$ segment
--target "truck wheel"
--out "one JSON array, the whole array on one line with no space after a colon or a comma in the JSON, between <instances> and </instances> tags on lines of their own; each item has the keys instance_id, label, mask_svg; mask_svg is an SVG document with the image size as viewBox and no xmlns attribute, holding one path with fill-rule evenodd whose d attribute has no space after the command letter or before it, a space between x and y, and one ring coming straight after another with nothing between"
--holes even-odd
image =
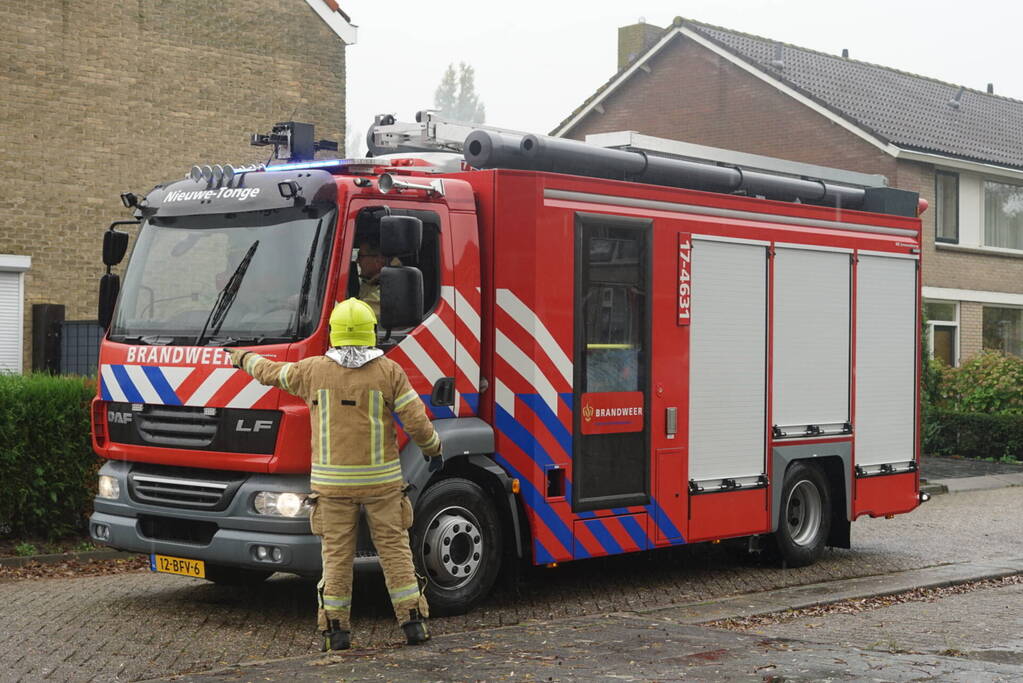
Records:
<instances>
[{"instance_id":1,"label":"truck wheel","mask_svg":"<svg viewBox=\"0 0 1023 683\"><path fill-rule=\"evenodd\" d=\"M425 592L432 614L463 614L488 594L498 574L503 545L500 520L492 502L478 485L464 478L442 479L424 492L417 502L411 536L413 555L418 572L428 579Z\"/></svg>"},{"instance_id":2,"label":"truck wheel","mask_svg":"<svg viewBox=\"0 0 1023 683\"><path fill-rule=\"evenodd\" d=\"M812 564L822 555L831 527L831 508L830 493L827 482L818 468L801 462L795 462L787 470L782 488L780 516L777 530L773 535L776 552L786 567L800 567Z\"/></svg>"},{"instance_id":3,"label":"truck wheel","mask_svg":"<svg viewBox=\"0 0 1023 683\"><path fill-rule=\"evenodd\" d=\"M254 586L266 580L274 572L213 564L206 563L206 580L220 585L235 586Z\"/></svg>"}]
</instances>

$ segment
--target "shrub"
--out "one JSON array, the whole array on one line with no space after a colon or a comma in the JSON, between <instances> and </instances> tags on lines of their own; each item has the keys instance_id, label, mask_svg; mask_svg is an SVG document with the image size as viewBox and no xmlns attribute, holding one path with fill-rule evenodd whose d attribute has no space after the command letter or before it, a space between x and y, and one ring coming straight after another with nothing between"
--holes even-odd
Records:
<instances>
[{"instance_id":1,"label":"shrub","mask_svg":"<svg viewBox=\"0 0 1023 683\"><path fill-rule=\"evenodd\" d=\"M95 380L85 378L42 374L19 375L0 374L0 474L4 495L0 497L0 535L54 538L83 528L91 506L98 460L91 448L89 403L95 392Z\"/></svg>"},{"instance_id":2,"label":"shrub","mask_svg":"<svg viewBox=\"0 0 1023 683\"><path fill-rule=\"evenodd\" d=\"M994 414L957 412L933 409L929 413L924 432L924 452L934 454L959 455L972 458L1014 459L1019 460L1023 454L1023 414Z\"/></svg>"},{"instance_id":3,"label":"shrub","mask_svg":"<svg viewBox=\"0 0 1023 683\"><path fill-rule=\"evenodd\" d=\"M971 358L956 370L939 363L931 362L932 372L943 373L934 380L937 386L927 392L933 405L940 408L962 412L1013 414L1023 414L1023 359L993 351L984 351Z\"/></svg>"}]
</instances>

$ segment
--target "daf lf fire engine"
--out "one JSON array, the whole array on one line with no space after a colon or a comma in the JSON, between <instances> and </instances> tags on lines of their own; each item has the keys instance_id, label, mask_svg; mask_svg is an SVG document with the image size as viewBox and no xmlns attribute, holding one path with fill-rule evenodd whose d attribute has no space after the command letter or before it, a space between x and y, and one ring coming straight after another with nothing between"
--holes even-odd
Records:
<instances>
[{"instance_id":1,"label":"daf lf fire engine","mask_svg":"<svg viewBox=\"0 0 1023 683\"><path fill-rule=\"evenodd\" d=\"M311 431L307 406L287 393L257 383L230 364L225 347L245 347L274 360L296 361L326 351L331 307L359 292L358 245L373 244L391 261L380 275L379 346L405 369L444 442L443 469L429 473L417 447L399 432L402 466L416 510L410 539L431 605L442 611L465 611L489 592L502 565L518 561L544 565L729 538L765 539L788 567L810 564L829 546L848 547L852 520L909 512L927 498L919 492L920 203L916 194L887 187L882 178L620 133L585 142L453 124L425 111L414 124L379 116L370 134L372 158L316 160L311 126L287 122L253 142L274 145L281 163L243 168L209 166L125 201L137 220L115 222L105 235L100 318L105 327L92 417L94 449L104 458L90 531L98 543L151 556L151 569L226 582L261 580L276 571L315 576L321 568L320 545L307 526ZM124 283L110 269L126 252L125 222L140 224Z\"/></svg>"}]
</instances>

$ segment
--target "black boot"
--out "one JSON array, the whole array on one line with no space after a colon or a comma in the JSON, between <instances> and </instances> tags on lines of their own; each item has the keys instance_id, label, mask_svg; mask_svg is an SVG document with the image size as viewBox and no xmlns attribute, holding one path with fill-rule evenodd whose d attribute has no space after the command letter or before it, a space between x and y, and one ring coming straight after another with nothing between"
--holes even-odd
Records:
<instances>
[{"instance_id":1,"label":"black boot","mask_svg":"<svg viewBox=\"0 0 1023 683\"><path fill-rule=\"evenodd\" d=\"M351 648L350 631L341 629L339 620L329 620L329 630L322 632L323 640L321 647L322 652L338 650L345 650Z\"/></svg>"},{"instance_id":2,"label":"black boot","mask_svg":"<svg viewBox=\"0 0 1023 683\"><path fill-rule=\"evenodd\" d=\"M401 625L402 629L406 637L407 644L412 645L416 645L424 643L430 639L425 620L420 613L418 609L413 609L409 611L409 620Z\"/></svg>"}]
</instances>

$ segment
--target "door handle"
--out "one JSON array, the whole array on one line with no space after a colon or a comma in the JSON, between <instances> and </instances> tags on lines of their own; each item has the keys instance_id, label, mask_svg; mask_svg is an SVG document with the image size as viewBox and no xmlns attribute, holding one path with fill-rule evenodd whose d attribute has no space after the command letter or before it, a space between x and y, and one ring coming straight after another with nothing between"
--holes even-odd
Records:
<instances>
[{"instance_id":1,"label":"door handle","mask_svg":"<svg viewBox=\"0 0 1023 683\"><path fill-rule=\"evenodd\" d=\"M677 432L677 407L666 407L666 433L668 439L674 439Z\"/></svg>"},{"instance_id":2,"label":"door handle","mask_svg":"<svg viewBox=\"0 0 1023 683\"><path fill-rule=\"evenodd\" d=\"M438 407L454 405L455 383L453 377L442 377L436 381L433 387L430 400L431 404Z\"/></svg>"}]
</instances>

